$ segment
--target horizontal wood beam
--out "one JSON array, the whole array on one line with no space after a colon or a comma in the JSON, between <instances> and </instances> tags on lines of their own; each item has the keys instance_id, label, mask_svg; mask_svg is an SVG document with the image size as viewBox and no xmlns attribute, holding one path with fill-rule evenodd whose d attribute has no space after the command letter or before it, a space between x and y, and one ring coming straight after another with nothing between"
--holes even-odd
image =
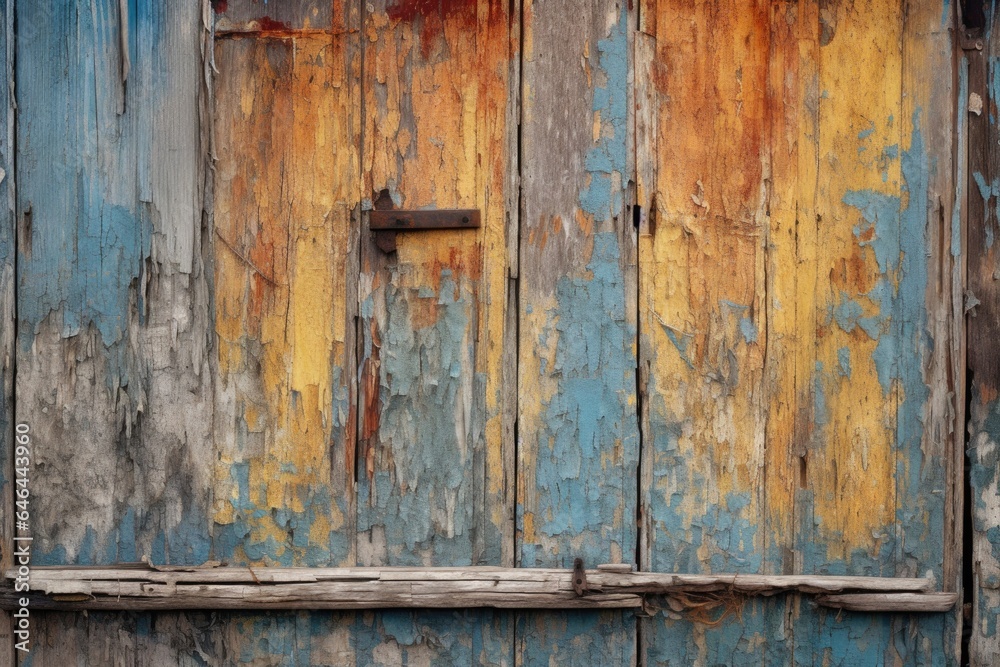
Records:
<instances>
[{"instance_id":1,"label":"horizontal wood beam","mask_svg":"<svg viewBox=\"0 0 1000 667\"><path fill-rule=\"evenodd\" d=\"M672 598L673 604L701 603L720 593L751 596L793 592L816 595L818 604L851 610L874 611L947 611L955 602L954 594L930 592L935 583L929 578L889 578L842 576L689 575L628 571L628 566L608 565L586 571L586 593L578 596L574 590L571 570L532 568L466 567L403 568L399 567L314 568L235 567L160 567L128 564L111 567L32 567L28 594L15 591L16 570L5 572L7 581L0 589L0 609L15 609L26 595L33 609L73 610L300 609L456 608L561 609L642 608L648 595Z\"/></svg>"},{"instance_id":2,"label":"horizontal wood beam","mask_svg":"<svg viewBox=\"0 0 1000 667\"><path fill-rule=\"evenodd\" d=\"M928 593L887 593L824 595L816 598L817 603L823 606L852 611L867 612L947 612L957 603L958 593L930 592Z\"/></svg>"}]
</instances>

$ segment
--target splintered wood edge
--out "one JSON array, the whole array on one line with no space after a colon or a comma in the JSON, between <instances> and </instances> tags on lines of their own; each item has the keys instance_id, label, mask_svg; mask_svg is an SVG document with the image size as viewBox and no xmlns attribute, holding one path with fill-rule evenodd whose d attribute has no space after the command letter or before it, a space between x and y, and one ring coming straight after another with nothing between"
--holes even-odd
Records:
<instances>
[{"instance_id":1,"label":"splintered wood edge","mask_svg":"<svg viewBox=\"0 0 1000 667\"><path fill-rule=\"evenodd\" d=\"M642 608L645 596L696 595L723 591L751 596L796 593L816 596L816 604L852 611L909 611L944 612L954 607L957 594L933 592L934 579L838 576L713 574L695 575L629 571L628 565L602 565L586 571L588 588L582 596L574 593L572 569L479 567L362 567L322 568L224 567L209 564L203 567L156 568L128 565L105 567L32 567L29 592L15 591L16 569L5 572L7 581L0 589L0 609L14 609L26 595L33 608L70 610L289 609L468 608L552 609Z\"/></svg>"}]
</instances>

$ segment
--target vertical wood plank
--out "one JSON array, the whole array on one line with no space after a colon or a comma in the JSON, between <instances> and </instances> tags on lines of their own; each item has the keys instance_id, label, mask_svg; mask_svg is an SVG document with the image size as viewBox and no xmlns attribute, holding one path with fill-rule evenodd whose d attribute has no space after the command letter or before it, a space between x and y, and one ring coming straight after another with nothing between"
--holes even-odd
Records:
<instances>
[{"instance_id":1,"label":"vertical wood plank","mask_svg":"<svg viewBox=\"0 0 1000 667\"><path fill-rule=\"evenodd\" d=\"M805 571L903 576L930 574L941 582L947 558L945 508L950 492L947 455L955 446L955 413L950 401L963 390L955 366L960 354L953 324L957 252L953 243L951 142L953 110L941 101L953 99L948 7L941 3L871 2L820 6L819 111L817 216L816 361L812 399L815 429L805 452L805 487L797 494L795 541ZM935 664L958 659L958 639L952 617L909 618L901 615L832 615L802 604L794 614L796 660ZM874 59L885 64L876 70L859 64ZM954 568L942 586L956 586Z\"/></svg>"},{"instance_id":2,"label":"vertical wood plank","mask_svg":"<svg viewBox=\"0 0 1000 667\"><path fill-rule=\"evenodd\" d=\"M316 566L353 562L354 397L353 278L349 273L357 237L354 214L358 184L357 82L349 57L355 35L272 38L234 38L218 41L215 134L218 160L215 205L216 328L219 336L219 376L217 384L216 556L234 562Z\"/></svg>"},{"instance_id":3,"label":"vertical wood plank","mask_svg":"<svg viewBox=\"0 0 1000 667\"><path fill-rule=\"evenodd\" d=\"M0 212L0 522L0 568L7 569L13 566L14 506L14 474L13 465L15 427L14 388L14 364L16 352L16 250L15 222L14 119L13 73L15 40L13 30L14 7L12 1L4 0L0 4L0 56L2 60L3 92L0 96ZM13 618L9 612L1 612L0 617L0 663L15 665L15 645Z\"/></svg>"},{"instance_id":4,"label":"vertical wood plank","mask_svg":"<svg viewBox=\"0 0 1000 667\"><path fill-rule=\"evenodd\" d=\"M146 555L156 562L202 562L209 556L210 459L211 383L206 351L210 343L207 276L203 266L201 204L204 173L204 144L199 113L201 25L199 7L190 3L160 7L134 6L109 1L93 3L18 3L17 81L26 82L18 96L18 239L18 419L30 424L37 444L32 483L35 563L130 561Z\"/></svg>"},{"instance_id":5,"label":"vertical wood plank","mask_svg":"<svg viewBox=\"0 0 1000 667\"><path fill-rule=\"evenodd\" d=\"M512 458L512 401L503 384L513 375L508 283L512 226L510 204L517 200L511 163L515 158L510 112L510 78L516 70L516 4L479 1L444 2L369 2L364 21L364 131L363 164L365 207L417 209L478 208L483 216L481 230L397 233L395 252L385 253L369 230L362 233L359 360L361 371L358 479L358 560L365 565L420 565L513 564L512 472L504 467ZM449 612L383 612L359 616L355 637L359 663L510 664L513 629L509 614L489 611Z\"/></svg>"},{"instance_id":6,"label":"vertical wood plank","mask_svg":"<svg viewBox=\"0 0 1000 667\"><path fill-rule=\"evenodd\" d=\"M804 490L808 448L813 431L814 405L812 400L816 337L817 233L816 204L819 165L818 152L818 60L820 44L819 4L815 2L791 2L772 5L769 89L771 135L770 156L772 180L769 208L770 224L767 235L767 362L764 379L768 386L768 414L765 454L766 533L764 543L764 572L787 575L802 570L802 561L796 550L797 495Z\"/></svg>"},{"instance_id":7,"label":"vertical wood plank","mask_svg":"<svg viewBox=\"0 0 1000 667\"><path fill-rule=\"evenodd\" d=\"M508 139L506 121L510 49L507 7L473 2L443 8L379 3L365 19L365 192L375 206L390 208L479 208L484 226L478 231L405 232L396 236L397 249L389 254L377 246L370 231L363 234L361 287L362 331L361 459L359 463L359 560L364 564L438 564L499 563L504 535L510 536L510 523L501 510L506 492L502 470L502 415L500 410L503 328L506 320Z\"/></svg>"},{"instance_id":8,"label":"vertical wood plank","mask_svg":"<svg viewBox=\"0 0 1000 667\"><path fill-rule=\"evenodd\" d=\"M636 555L636 481L638 450L636 407L636 250L629 205L630 157L629 62L634 18L625 3L599 1L582 3L532 3L524 6L522 92L522 203L521 208L518 465L518 565L572 567L575 556L588 563L634 562ZM631 614L617 613L519 614L517 656L520 663L630 664L635 658L635 622Z\"/></svg>"},{"instance_id":9,"label":"vertical wood plank","mask_svg":"<svg viewBox=\"0 0 1000 667\"><path fill-rule=\"evenodd\" d=\"M902 46L902 173L900 249L901 255L899 381L902 387L895 434L898 538L894 576L918 576L932 573L943 590L962 591L962 501L963 485L962 464L965 445L965 397L962 238L954 213L956 108L954 102L957 91L953 54L955 8L945 1L919 2L904 0ZM958 603L952 612L911 625L910 653L928 663L941 654L956 662L961 657L962 605Z\"/></svg>"},{"instance_id":10,"label":"vertical wood plank","mask_svg":"<svg viewBox=\"0 0 1000 667\"><path fill-rule=\"evenodd\" d=\"M768 276L765 263L768 204L770 192L768 73L771 8L768 2L742 3L738 10L711 2L662 2L657 3L656 70L645 83L657 108L655 191L648 194L655 224L640 240L640 365L648 374L643 397L643 520L649 532L643 554L645 568L676 572L761 572L764 552L764 452L768 388L763 375L769 321L765 314ZM668 612L643 623L645 664L672 664L672 660L748 664L761 659L751 647L756 637L778 637L770 622L781 619L772 601L748 604L741 614L728 614L726 604L692 616Z\"/></svg>"},{"instance_id":11,"label":"vertical wood plank","mask_svg":"<svg viewBox=\"0 0 1000 667\"><path fill-rule=\"evenodd\" d=\"M70 664L82 667L159 667L163 665L177 665L183 667L242 665L253 667L277 667L287 665L319 665L340 666L354 663L349 637L351 614L329 612L181 613L122 613L96 612L89 615L47 612L41 615L36 644L28 660L23 663L27 667L55 664Z\"/></svg>"},{"instance_id":12,"label":"vertical wood plank","mask_svg":"<svg viewBox=\"0 0 1000 667\"><path fill-rule=\"evenodd\" d=\"M640 369L644 375L643 524L650 532L642 548L653 569L852 573L948 576L953 587L956 569L944 570L948 457L956 450L954 397L961 392L954 318L960 244L952 223L951 108L928 101L951 98L949 11L940 2L918 7L894 1L865 3L807 2L762 4L755 19L740 23L753 9L661 2L656 23L657 58L646 77L661 97L656 141L637 142L637 150L657 150L655 195L644 189L643 157L637 157L640 203L655 208L640 235ZM672 611L643 625L645 660L668 665L679 653L687 660L757 662L753 641L767 642L763 662L933 662L958 650L954 624L945 618L826 614L796 595L743 605L736 619L730 605L716 605L706 618ZM712 238L710 224L727 225L741 202L746 226ZM722 317L740 300L724 295L728 285L744 296L748 321ZM713 343L739 342L728 355L711 355ZM705 393L729 379L738 391ZM740 488L750 491L741 502L726 504ZM748 51L728 60L732 48Z\"/></svg>"},{"instance_id":13,"label":"vertical wood plank","mask_svg":"<svg viewBox=\"0 0 1000 667\"><path fill-rule=\"evenodd\" d=\"M996 623L1000 613L1000 539L996 536L1000 522L1000 397L1000 361L994 351L1000 326L1000 287L997 283L998 247L995 242L1000 226L996 208L1000 203L1000 152L996 144L1000 137L997 115L1000 104L998 81L1000 54L1000 14L994 1L988 7L986 30L983 34L984 50L968 51L968 148L969 160L967 192L968 222L968 290L966 298L968 337L968 364L970 390L969 411L969 452L972 524L974 600L970 657L974 664L992 664L1000 659L1000 632ZM973 93L983 102L981 113L974 113L971 101Z\"/></svg>"},{"instance_id":14,"label":"vertical wood plank","mask_svg":"<svg viewBox=\"0 0 1000 667\"><path fill-rule=\"evenodd\" d=\"M901 8L897 0L820 4L819 96L817 220L816 355L812 376L814 434L805 456L804 491L797 500L803 504L797 541L806 571L892 575L896 540L895 434L900 388L895 375L900 339L899 290L894 283L900 268L900 143L905 120L901 118ZM863 60L883 62L883 67L872 68L862 64Z\"/></svg>"}]
</instances>

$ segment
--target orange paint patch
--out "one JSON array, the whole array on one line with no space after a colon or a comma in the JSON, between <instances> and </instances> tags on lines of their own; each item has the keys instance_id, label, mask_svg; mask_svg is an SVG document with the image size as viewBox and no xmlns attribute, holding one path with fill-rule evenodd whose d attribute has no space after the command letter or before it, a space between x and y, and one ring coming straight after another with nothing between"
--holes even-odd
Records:
<instances>
[{"instance_id":1,"label":"orange paint patch","mask_svg":"<svg viewBox=\"0 0 1000 667\"><path fill-rule=\"evenodd\" d=\"M475 29L477 25L477 0L397 0L395 4L389 6L386 11L390 19L395 22L419 23L421 53L424 59L429 58L435 46L440 45L444 46L444 24L447 19L449 24L456 23L467 29Z\"/></svg>"}]
</instances>

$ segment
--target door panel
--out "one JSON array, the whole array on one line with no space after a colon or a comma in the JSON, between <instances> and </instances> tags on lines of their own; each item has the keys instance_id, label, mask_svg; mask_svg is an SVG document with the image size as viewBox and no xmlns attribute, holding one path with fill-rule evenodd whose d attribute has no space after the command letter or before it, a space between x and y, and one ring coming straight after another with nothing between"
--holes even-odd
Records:
<instances>
[{"instance_id":1,"label":"door panel","mask_svg":"<svg viewBox=\"0 0 1000 667\"><path fill-rule=\"evenodd\" d=\"M349 273L357 237L353 212L358 183L357 83L349 77L348 36L222 38L216 45L216 62L221 71L216 91L215 137L218 161L215 200L216 327L219 343L219 373L217 383L215 556L232 562L308 566L353 563L353 425L351 409L354 383L353 309L346 297L353 282Z\"/></svg>"},{"instance_id":2,"label":"door panel","mask_svg":"<svg viewBox=\"0 0 1000 667\"><path fill-rule=\"evenodd\" d=\"M494 3L470 2L439 7L424 3L372 4L364 23L365 142L363 172L366 207L416 209L477 208L482 213L480 230L415 231L395 234L395 252L382 251L369 231L362 238L361 292L361 415L359 475L359 561L364 564L499 564L504 536L511 536L502 466L500 393L506 307L508 147L505 114L508 95L509 15Z\"/></svg>"},{"instance_id":3,"label":"door panel","mask_svg":"<svg viewBox=\"0 0 1000 667\"><path fill-rule=\"evenodd\" d=\"M503 369L513 351L506 339L509 207L513 197L510 184L510 130L506 117L511 69L509 3L471 2L369 2L363 23L364 157L364 209L479 209L482 228L475 230L416 231L394 234L395 251L385 252L369 230L362 235L360 282L360 416L358 478L358 562L362 565L509 565L512 545L512 501L504 466L514 448L502 429L511 405L502 395ZM405 611L360 615L356 637L359 664L511 664L513 626L508 613L490 611Z\"/></svg>"},{"instance_id":4,"label":"door panel","mask_svg":"<svg viewBox=\"0 0 1000 667\"><path fill-rule=\"evenodd\" d=\"M951 95L948 80L916 76L949 63L948 12L893 2L839 3L760 3L731 11L717 4L659 1L645 48L651 93L636 92L638 103L653 102L637 119L659 130L644 143L658 158L638 176L657 185L645 190L655 223L640 239L640 369L649 374L644 397L643 475L648 567L661 571L861 574L888 576L943 574L947 462L955 431L947 390L955 391L957 332L939 323L955 316L951 240L950 145L941 132L951 126L951 111L930 100ZM775 660L788 660L792 649L797 663L929 660L954 639L943 616L923 619L904 640L900 616L826 613L797 598L752 604L741 616L719 601L708 601L709 618L721 621L711 633L683 618L650 621L643 635L651 664L669 663L664 646L683 647L685 661L747 652L746 636L766 637Z\"/></svg>"},{"instance_id":5,"label":"door panel","mask_svg":"<svg viewBox=\"0 0 1000 667\"><path fill-rule=\"evenodd\" d=\"M629 175L627 54L631 17L623 3L599 1L582 3L544 2L525 4L522 98L522 180L519 351L518 566L571 568L577 556L587 564L634 562L636 546L636 471L638 452L635 383L635 244L631 221L626 217ZM529 665L578 660L580 664L629 664L634 658L634 621L631 613L572 613L520 614L518 624L518 659Z\"/></svg>"},{"instance_id":6,"label":"door panel","mask_svg":"<svg viewBox=\"0 0 1000 667\"><path fill-rule=\"evenodd\" d=\"M503 565L571 567L575 558L673 572L932 574L946 589L956 586L953 476L962 464L962 240L952 181L952 5L891 0L718 3L669 0L500 3L484 0L212 1L216 32L205 53L202 7L109 2L56 4L17 2L17 264L0 241L1 267L17 268L16 416L32 424L39 445L32 490L36 564L130 561L280 565ZM360 613L50 614L37 622L38 661L101 664L116 650L136 662L244 662L248 664L938 664L959 645L953 616L833 613L798 595L749 600L691 595L662 600L663 611L641 621L631 612L396 610ZM367 226L370 209L480 209L481 229L402 233L376 236ZM990 388L977 384L975 423L989 445ZM989 452L976 449L977 490L987 495ZM989 208L989 166L984 163L975 188ZM988 653L992 634L985 615L979 651ZM991 529L980 506L980 548Z\"/></svg>"}]
</instances>

